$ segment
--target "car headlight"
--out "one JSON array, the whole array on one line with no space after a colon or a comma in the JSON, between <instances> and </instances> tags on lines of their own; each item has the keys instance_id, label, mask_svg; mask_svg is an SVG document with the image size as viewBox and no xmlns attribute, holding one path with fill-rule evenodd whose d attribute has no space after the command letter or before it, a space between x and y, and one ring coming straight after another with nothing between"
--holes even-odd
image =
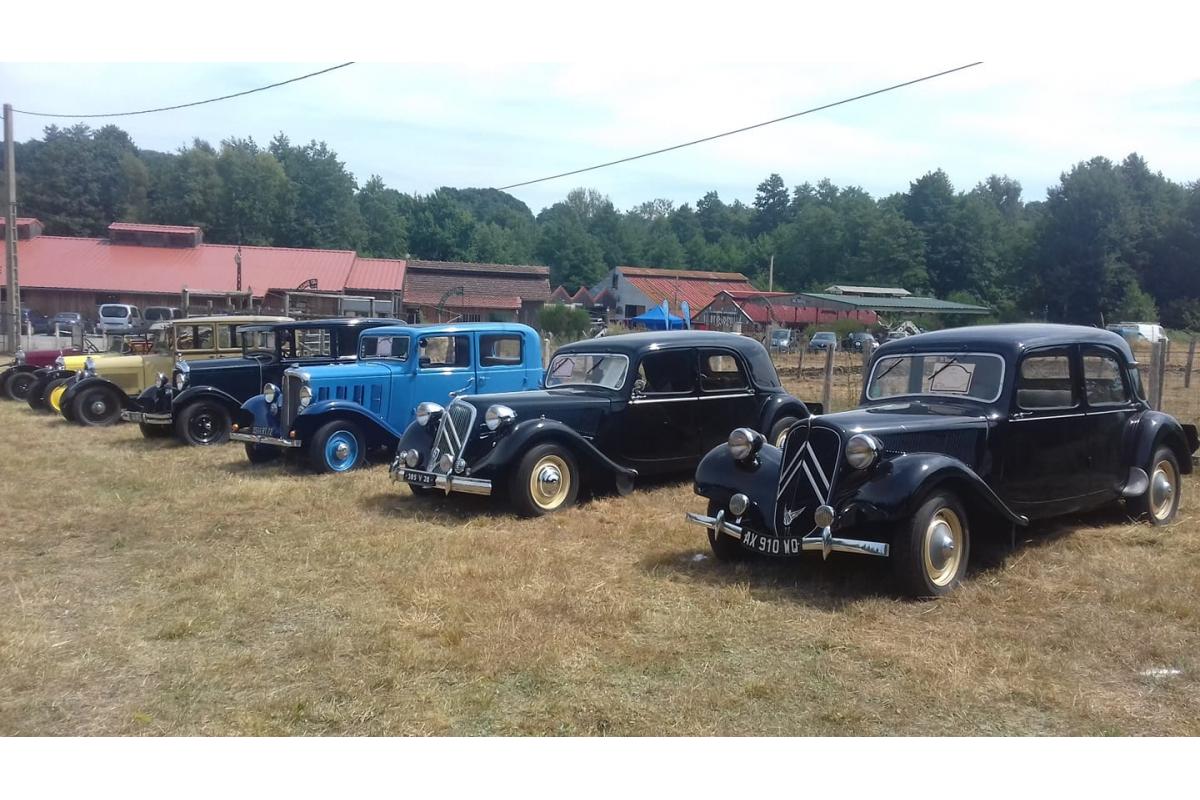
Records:
<instances>
[{"instance_id":1,"label":"car headlight","mask_svg":"<svg viewBox=\"0 0 1200 800\"><path fill-rule=\"evenodd\" d=\"M26 361L26 352L22 349L18 349L15 354L15 363L18 365L24 365Z\"/></svg>"},{"instance_id":2,"label":"car headlight","mask_svg":"<svg viewBox=\"0 0 1200 800\"><path fill-rule=\"evenodd\" d=\"M732 455L739 461L745 461L753 457L761 447L764 442L764 438L760 433L745 427L735 429L729 434L728 444Z\"/></svg>"},{"instance_id":3,"label":"car headlight","mask_svg":"<svg viewBox=\"0 0 1200 800\"><path fill-rule=\"evenodd\" d=\"M299 400L299 406L302 408L307 407L312 402L313 394L311 387L307 384L303 384L300 389L298 394Z\"/></svg>"},{"instance_id":4,"label":"car headlight","mask_svg":"<svg viewBox=\"0 0 1200 800\"><path fill-rule=\"evenodd\" d=\"M413 448L405 451L403 454L404 463L410 468L416 468L419 462L420 454L417 449Z\"/></svg>"},{"instance_id":5,"label":"car headlight","mask_svg":"<svg viewBox=\"0 0 1200 800\"><path fill-rule=\"evenodd\" d=\"M489 407L485 413L485 425L489 430L494 431L503 426L509 424L515 419L516 415L514 411L509 407L497 404Z\"/></svg>"},{"instance_id":6,"label":"car headlight","mask_svg":"<svg viewBox=\"0 0 1200 800\"><path fill-rule=\"evenodd\" d=\"M167 375L162 372L158 372L156 378L156 385L161 389L166 388L170 385L170 381Z\"/></svg>"},{"instance_id":7,"label":"car headlight","mask_svg":"<svg viewBox=\"0 0 1200 800\"><path fill-rule=\"evenodd\" d=\"M263 385L262 394L264 399L269 405L274 404L280 393L279 387L269 382Z\"/></svg>"},{"instance_id":8,"label":"car headlight","mask_svg":"<svg viewBox=\"0 0 1200 800\"><path fill-rule=\"evenodd\" d=\"M845 455L847 462L855 469L866 469L876 461L882 448L880 441L875 437L869 434L856 434L850 438L845 448Z\"/></svg>"},{"instance_id":9,"label":"car headlight","mask_svg":"<svg viewBox=\"0 0 1200 800\"><path fill-rule=\"evenodd\" d=\"M60 355L55 359L54 364L55 369L63 369L65 366L65 361L64 357Z\"/></svg>"},{"instance_id":10,"label":"car headlight","mask_svg":"<svg viewBox=\"0 0 1200 800\"><path fill-rule=\"evenodd\" d=\"M438 460L438 468L444 473L449 473L453 466L454 460L450 453L443 453Z\"/></svg>"},{"instance_id":11,"label":"car headlight","mask_svg":"<svg viewBox=\"0 0 1200 800\"><path fill-rule=\"evenodd\" d=\"M418 424L424 427L428 425L431 421L435 419L444 411L443 407L436 403L430 402L422 402L417 406L415 418Z\"/></svg>"},{"instance_id":12,"label":"car headlight","mask_svg":"<svg viewBox=\"0 0 1200 800\"><path fill-rule=\"evenodd\" d=\"M728 506L731 513L736 517L742 516L748 508L749 504L749 499L747 495L740 493L736 493L730 499Z\"/></svg>"}]
</instances>

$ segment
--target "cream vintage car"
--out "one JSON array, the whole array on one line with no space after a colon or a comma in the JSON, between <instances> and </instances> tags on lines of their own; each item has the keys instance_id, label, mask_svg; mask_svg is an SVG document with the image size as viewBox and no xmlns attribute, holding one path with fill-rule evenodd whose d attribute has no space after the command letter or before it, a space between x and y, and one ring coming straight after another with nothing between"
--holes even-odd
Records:
<instances>
[{"instance_id":1,"label":"cream vintage car","mask_svg":"<svg viewBox=\"0 0 1200 800\"><path fill-rule=\"evenodd\" d=\"M242 349L237 331L239 327L290 321L290 317L258 315L227 315L178 319L156 325L145 352L94 356L73 356L64 358L61 368L75 374L47 386L47 404L68 420L84 426L108 425L120 421L120 411L130 404L130 400L157 381L167 380L177 360L190 361L241 356Z\"/></svg>"}]
</instances>

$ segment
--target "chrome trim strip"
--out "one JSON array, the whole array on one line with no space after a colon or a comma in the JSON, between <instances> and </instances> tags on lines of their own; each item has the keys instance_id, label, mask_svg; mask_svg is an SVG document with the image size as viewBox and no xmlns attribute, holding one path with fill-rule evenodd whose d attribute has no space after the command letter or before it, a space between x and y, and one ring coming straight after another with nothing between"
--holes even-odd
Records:
<instances>
[{"instance_id":1,"label":"chrome trim strip","mask_svg":"<svg viewBox=\"0 0 1200 800\"><path fill-rule=\"evenodd\" d=\"M1061 419L1082 418L1086 416L1082 411L1077 413L1041 416L1010 416L1009 422L1039 421L1046 420ZM1028 410L1022 409L1028 413Z\"/></svg>"},{"instance_id":2,"label":"chrome trim strip","mask_svg":"<svg viewBox=\"0 0 1200 800\"><path fill-rule=\"evenodd\" d=\"M815 531L801 540L802 551L822 551L823 559L827 559L830 552L841 552L888 557L891 547L885 543L863 540L846 539L833 537L830 528L823 528L819 532Z\"/></svg>"},{"instance_id":3,"label":"chrome trim strip","mask_svg":"<svg viewBox=\"0 0 1200 800\"><path fill-rule=\"evenodd\" d=\"M811 435L805 444L805 448L811 457L813 465L816 469L827 492L831 487L831 483L820 464L815 452L812 447ZM835 466L840 460L842 453L840 448L835 459ZM841 444L841 439L839 434L838 439L839 449Z\"/></svg>"},{"instance_id":4,"label":"chrome trim strip","mask_svg":"<svg viewBox=\"0 0 1200 800\"><path fill-rule=\"evenodd\" d=\"M718 535L723 533L741 541L744 532L741 526L725 521L724 516L724 510L718 512L716 518L692 512L686 512L686 521L715 531Z\"/></svg>"},{"instance_id":5,"label":"chrome trim strip","mask_svg":"<svg viewBox=\"0 0 1200 800\"><path fill-rule=\"evenodd\" d=\"M392 480L398 482L405 482L404 475L405 471L434 476L434 483L432 487L444 491L447 495L452 492L456 492L487 496L492 494L492 481L454 475L447 475L426 470L418 470L401 466L397 467L394 462L389 470Z\"/></svg>"},{"instance_id":6,"label":"chrome trim strip","mask_svg":"<svg viewBox=\"0 0 1200 800\"><path fill-rule=\"evenodd\" d=\"M163 413L141 412L126 410L122 410L120 416L123 421L154 425L172 425L172 415L169 413Z\"/></svg>"},{"instance_id":7,"label":"chrome trim strip","mask_svg":"<svg viewBox=\"0 0 1200 800\"><path fill-rule=\"evenodd\" d=\"M691 395L683 397L662 398L660 399L644 398L632 399L628 402L632 405L670 403L688 401L693 401L701 398Z\"/></svg>"},{"instance_id":8,"label":"chrome trim strip","mask_svg":"<svg viewBox=\"0 0 1200 800\"><path fill-rule=\"evenodd\" d=\"M286 439L242 432L230 432L230 440L261 444L265 444L288 448L298 448L304 444L298 440Z\"/></svg>"}]
</instances>

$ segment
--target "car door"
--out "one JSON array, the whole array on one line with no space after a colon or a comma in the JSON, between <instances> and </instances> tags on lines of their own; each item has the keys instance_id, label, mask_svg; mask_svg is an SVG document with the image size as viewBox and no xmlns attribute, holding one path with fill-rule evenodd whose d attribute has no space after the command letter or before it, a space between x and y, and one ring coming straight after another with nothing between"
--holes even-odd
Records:
<instances>
[{"instance_id":1,"label":"car door","mask_svg":"<svg viewBox=\"0 0 1200 800\"><path fill-rule=\"evenodd\" d=\"M1128 478L1128 465L1124 463L1122 440L1129 420L1137 410L1123 357L1110 347L1090 345L1081 348L1081 368L1087 421L1087 446L1094 492L1118 494Z\"/></svg>"},{"instance_id":2,"label":"car door","mask_svg":"<svg viewBox=\"0 0 1200 800\"><path fill-rule=\"evenodd\" d=\"M697 353L695 348L678 348L645 353L636 367L633 394L614 432L623 459L632 466L646 473L678 471L694 467L701 453L699 432L697 426L699 399L697 381Z\"/></svg>"},{"instance_id":3,"label":"car door","mask_svg":"<svg viewBox=\"0 0 1200 800\"><path fill-rule=\"evenodd\" d=\"M1084 500L1094 489L1087 437L1090 422L1086 417L1078 377L1077 353L1075 347L1055 347L1032 350L1026 353L1017 365L1010 417L1002 432L1003 472L1001 496L1015 509L1032 517L1064 513L1084 505Z\"/></svg>"},{"instance_id":4,"label":"car door","mask_svg":"<svg viewBox=\"0 0 1200 800\"><path fill-rule=\"evenodd\" d=\"M476 382L471 388L471 393L494 393L526 390L531 384L528 372L525 368L525 342L521 332L479 332L475 334L478 360L475 372Z\"/></svg>"},{"instance_id":5,"label":"car door","mask_svg":"<svg viewBox=\"0 0 1200 800\"><path fill-rule=\"evenodd\" d=\"M446 406L450 401L450 393L461 394L474 393L476 381L473 352L472 335L468 333L431 333L418 336L416 350L417 363L415 372L411 373L411 407L423 401L431 401Z\"/></svg>"},{"instance_id":6,"label":"car door","mask_svg":"<svg viewBox=\"0 0 1200 800\"><path fill-rule=\"evenodd\" d=\"M699 448L701 453L705 453L728 440L729 433L735 428L744 426L757 427L757 398L748 378L749 372L739 356L734 351L714 348L700 348L698 352L698 361L700 390L696 416L700 439Z\"/></svg>"}]
</instances>

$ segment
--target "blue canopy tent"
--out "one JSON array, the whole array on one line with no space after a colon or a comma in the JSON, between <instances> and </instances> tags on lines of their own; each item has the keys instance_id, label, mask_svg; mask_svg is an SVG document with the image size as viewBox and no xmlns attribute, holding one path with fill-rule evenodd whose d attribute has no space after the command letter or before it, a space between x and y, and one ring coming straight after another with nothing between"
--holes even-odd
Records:
<instances>
[{"instance_id":1,"label":"blue canopy tent","mask_svg":"<svg viewBox=\"0 0 1200 800\"><path fill-rule=\"evenodd\" d=\"M684 321L681 317L671 314L661 307L654 307L642 314L629 320L630 324L641 326L653 330L678 330L684 328Z\"/></svg>"}]
</instances>

